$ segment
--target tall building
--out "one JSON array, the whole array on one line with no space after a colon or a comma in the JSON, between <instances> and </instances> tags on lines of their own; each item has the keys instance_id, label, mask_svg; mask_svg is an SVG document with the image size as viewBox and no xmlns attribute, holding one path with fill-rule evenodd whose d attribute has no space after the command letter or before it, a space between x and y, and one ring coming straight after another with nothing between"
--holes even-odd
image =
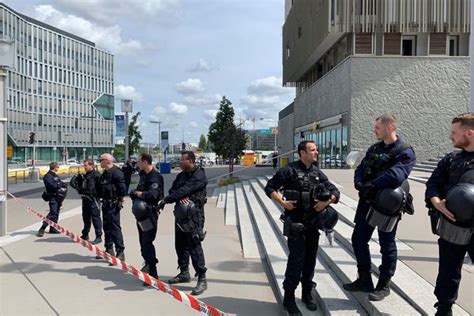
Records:
<instances>
[{"instance_id":1,"label":"tall building","mask_svg":"<svg viewBox=\"0 0 474 316\"><path fill-rule=\"evenodd\" d=\"M374 119L385 112L394 113L399 119L399 134L414 147L419 160L430 158L451 150L451 143L448 138L449 128L452 117L469 109L470 86L469 70L470 0L458 0L286 0L282 47L283 85L297 88L295 100L279 113L279 144L282 152L292 151L301 139L312 139L319 143L321 165L342 165L341 161L353 150L365 151L369 145L375 141L372 131Z\"/></svg>"},{"instance_id":2,"label":"tall building","mask_svg":"<svg viewBox=\"0 0 474 316\"><path fill-rule=\"evenodd\" d=\"M8 142L13 148L13 158L18 159L31 159L32 147L29 143L29 132L35 132L37 160L54 161L66 157L80 159L90 155L93 144L95 155L113 147L114 108L113 55L97 47L94 43L41 22L19 13L0 2L0 38L13 40L16 52L14 68L8 71L7 93L8 129Z\"/></svg>"},{"instance_id":3,"label":"tall building","mask_svg":"<svg viewBox=\"0 0 474 316\"><path fill-rule=\"evenodd\" d=\"M249 130L245 131L248 140L247 144L249 149L256 151L274 151L276 146L276 128L269 128L267 129L259 129Z\"/></svg>"}]
</instances>

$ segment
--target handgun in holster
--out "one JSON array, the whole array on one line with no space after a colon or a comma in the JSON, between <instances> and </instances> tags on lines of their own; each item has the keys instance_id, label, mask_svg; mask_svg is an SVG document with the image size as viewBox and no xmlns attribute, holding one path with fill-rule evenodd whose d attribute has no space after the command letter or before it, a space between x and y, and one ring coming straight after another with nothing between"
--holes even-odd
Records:
<instances>
[{"instance_id":1,"label":"handgun in holster","mask_svg":"<svg viewBox=\"0 0 474 316\"><path fill-rule=\"evenodd\" d=\"M438 222L440 217L440 214L438 210L437 211L434 207L430 207L428 211L428 215L430 216L431 229L433 234L437 235L438 232L437 231Z\"/></svg>"},{"instance_id":2,"label":"handgun in holster","mask_svg":"<svg viewBox=\"0 0 474 316\"><path fill-rule=\"evenodd\" d=\"M300 236L304 229L304 224L296 222L292 222L289 216L285 214L280 215L280 219L283 223L283 235L289 238L290 239L296 239Z\"/></svg>"}]
</instances>

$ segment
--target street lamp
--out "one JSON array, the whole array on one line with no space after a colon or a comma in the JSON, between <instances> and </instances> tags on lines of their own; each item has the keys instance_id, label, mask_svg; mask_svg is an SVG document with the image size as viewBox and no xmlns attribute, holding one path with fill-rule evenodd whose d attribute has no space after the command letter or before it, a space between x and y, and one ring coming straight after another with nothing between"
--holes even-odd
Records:
<instances>
[{"instance_id":1,"label":"street lamp","mask_svg":"<svg viewBox=\"0 0 474 316\"><path fill-rule=\"evenodd\" d=\"M14 42L6 39L0 39L0 150L0 165L1 163L0 172L0 236L5 236L7 233L7 179L8 169L6 153L7 144L7 121L8 123L6 104L6 78L8 74L8 68L12 68L14 66L15 58L15 53Z\"/></svg>"},{"instance_id":2,"label":"street lamp","mask_svg":"<svg viewBox=\"0 0 474 316\"><path fill-rule=\"evenodd\" d=\"M128 114L133 111L133 100L129 99L122 99L121 102L121 109L125 114L125 139L124 144L125 142L125 161L126 163L129 159L129 148L130 140L129 129Z\"/></svg>"},{"instance_id":3,"label":"street lamp","mask_svg":"<svg viewBox=\"0 0 474 316\"><path fill-rule=\"evenodd\" d=\"M158 141L159 139L158 146L159 150L158 157L158 163L162 162L161 161L161 124L162 122L160 121L152 120L148 121L151 123L158 124Z\"/></svg>"}]
</instances>

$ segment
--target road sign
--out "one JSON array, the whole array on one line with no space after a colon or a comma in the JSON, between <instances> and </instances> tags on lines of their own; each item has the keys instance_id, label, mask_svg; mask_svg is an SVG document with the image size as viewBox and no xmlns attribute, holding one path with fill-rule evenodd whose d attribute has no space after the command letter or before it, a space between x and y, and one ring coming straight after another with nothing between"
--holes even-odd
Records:
<instances>
[{"instance_id":1,"label":"road sign","mask_svg":"<svg viewBox=\"0 0 474 316\"><path fill-rule=\"evenodd\" d=\"M9 159L13 157L13 147L11 146L7 146L7 158Z\"/></svg>"},{"instance_id":2,"label":"road sign","mask_svg":"<svg viewBox=\"0 0 474 316\"><path fill-rule=\"evenodd\" d=\"M258 134L271 134L272 132L272 130L270 129L260 129L256 131Z\"/></svg>"}]
</instances>

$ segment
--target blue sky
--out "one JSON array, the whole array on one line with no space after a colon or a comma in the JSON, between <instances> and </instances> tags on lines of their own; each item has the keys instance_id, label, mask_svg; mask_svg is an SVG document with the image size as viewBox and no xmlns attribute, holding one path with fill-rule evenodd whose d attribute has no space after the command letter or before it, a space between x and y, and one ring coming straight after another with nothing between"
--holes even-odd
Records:
<instances>
[{"instance_id":1,"label":"blue sky","mask_svg":"<svg viewBox=\"0 0 474 316\"><path fill-rule=\"evenodd\" d=\"M157 142L158 134L156 126L149 123L149 118L164 122L161 130L169 130L171 143L180 142L183 130L186 142L197 142L201 133L207 135L209 124L213 122L215 113L223 94L232 101L236 112L236 120L256 118L256 128L263 128L274 125L279 111L294 99L294 88L281 88L281 32L284 16L284 0L128 0L122 1L104 0L5 0L5 4L22 13L93 41L100 47L112 52L115 56L115 79L116 112L120 111L120 98L134 98L134 110L142 113L140 127L145 142ZM243 127L252 129L254 124L247 122Z\"/></svg>"}]
</instances>

